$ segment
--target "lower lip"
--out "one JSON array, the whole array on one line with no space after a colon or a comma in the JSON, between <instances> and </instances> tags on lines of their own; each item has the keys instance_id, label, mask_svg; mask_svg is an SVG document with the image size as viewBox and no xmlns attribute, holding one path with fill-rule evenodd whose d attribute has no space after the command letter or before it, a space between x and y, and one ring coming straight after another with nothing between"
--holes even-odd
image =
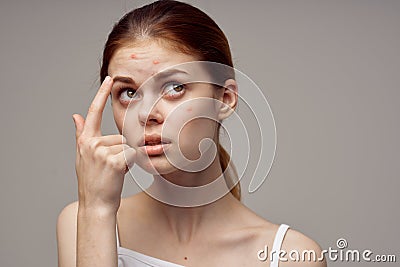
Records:
<instances>
[{"instance_id":1,"label":"lower lip","mask_svg":"<svg viewBox=\"0 0 400 267\"><path fill-rule=\"evenodd\" d=\"M167 144L149 145L141 146L140 149L144 150L145 153L149 155L159 155L163 153L168 147L171 144L169 143L165 143Z\"/></svg>"}]
</instances>

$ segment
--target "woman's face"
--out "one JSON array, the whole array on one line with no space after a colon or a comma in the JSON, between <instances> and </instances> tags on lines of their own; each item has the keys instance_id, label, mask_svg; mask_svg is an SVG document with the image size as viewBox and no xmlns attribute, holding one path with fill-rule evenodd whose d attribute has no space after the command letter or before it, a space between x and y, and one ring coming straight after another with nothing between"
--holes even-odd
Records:
<instances>
[{"instance_id":1,"label":"woman's face","mask_svg":"<svg viewBox=\"0 0 400 267\"><path fill-rule=\"evenodd\" d=\"M153 41L147 41L131 47L121 48L115 52L109 64L108 73L114 80L112 91L112 107L115 121L119 132L125 136L129 145L137 150L137 164L145 170L151 173L167 174L176 171L180 164L185 165L178 156L180 150L185 159L194 160L200 158L199 143L205 138L216 140L216 130L218 119L219 102L212 100L218 97L218 89L208 83L201 83L183 84L189 82L193 82L192 68L187 68L183 65L171 67L175 65L198 60L193 56L174 51ZM157 135L161 137L167 144L161 145ZM189 74L170 71L172 69L185 71ZM155 137L154 139L144 139L147 135ZM173 159L174 164L170 163L169 159ZM209 99L211 101L204 101L204 97ZM142 146L146 140L146 145Z\"/></svg>"}]
</instances>

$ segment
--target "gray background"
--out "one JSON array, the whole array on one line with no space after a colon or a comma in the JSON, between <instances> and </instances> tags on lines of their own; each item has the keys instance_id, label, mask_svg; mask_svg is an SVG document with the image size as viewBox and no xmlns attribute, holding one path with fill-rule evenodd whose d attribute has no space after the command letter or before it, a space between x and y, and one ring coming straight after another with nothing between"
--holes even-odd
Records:
<instances>
[{"instance_id":1,"label":"gray background","mask_svg":"<svg viewBox=\"0 0 400 267\"><path fill-rule=\"evenodd\" d=\"M225 32L230 42L236 67L251 77L261 88L267 97L275 118L278 137L276 157L267 180L257 192L245 195L244 203L260 215L276 223L286 223L314 239L324 248L334 247L338 238L346 238L350 249L370 249L377 254L395 254L399 257L399 183L400 90L399 86L400 52L400 1L203 1L188 1L210 14ZM77 199L77 184L74 167L75 153L74 127L71 115L78 112L84 116L98 86L98 73L103 45L112 26L125 12L150 1L17 1L1 1L0 8L0 66L1 166L1 191L0 266L57 266L57 256L55 231L57 216L64 206ZM104 134L116 133L109 104L105 111L103 125ZM131 178L126 178L124 188L124 196L138 192L138 188ZM364 266L363 263L330 262L329 266ZM380 266L396 266L388 263Z\"/></svg>"}]
</instances>

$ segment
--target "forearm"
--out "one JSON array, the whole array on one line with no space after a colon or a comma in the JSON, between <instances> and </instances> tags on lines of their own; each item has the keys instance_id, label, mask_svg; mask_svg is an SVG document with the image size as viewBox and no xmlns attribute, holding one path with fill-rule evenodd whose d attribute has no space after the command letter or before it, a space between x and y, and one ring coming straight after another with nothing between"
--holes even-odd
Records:
<instances>
[{"instance_id":1,"label":"forearm","mask_svg":"<svg viewBox=\"0 0 400 267\"><path fill-rule=\"evenodd\" d=\"M117 267L118 263L117 259L116 236L116 214L80 208L78 209L77 226L77 254L76 263L77 267L90 267L94 266L99 267Z\"/></svg>"}]
</instances>

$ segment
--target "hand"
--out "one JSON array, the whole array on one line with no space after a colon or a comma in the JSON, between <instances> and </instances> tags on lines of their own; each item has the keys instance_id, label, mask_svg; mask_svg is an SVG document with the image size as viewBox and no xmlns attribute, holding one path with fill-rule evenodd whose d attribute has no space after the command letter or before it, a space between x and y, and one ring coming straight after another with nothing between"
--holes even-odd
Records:
<instances>
[{"instance_id":1,"label":"hand","mask_svg":"<svg viewBox=\"0 0 400 267\"><path fill-rule=\"evenodd\" d=\"M101 136L101 125L102 115L107 99L110 94L113 82L111 78L107 76L98 91L88 111L86 121L80 114L73 114L73 118L76 129L76 171L78 182L79 207L87 209L96 209L108 212L112 212L116 214L120 205L122 189L125 175L129 169L134 163L136 155L136 150L128 145L124 136L120 135Z\"/></svg>"}]
</instances>

